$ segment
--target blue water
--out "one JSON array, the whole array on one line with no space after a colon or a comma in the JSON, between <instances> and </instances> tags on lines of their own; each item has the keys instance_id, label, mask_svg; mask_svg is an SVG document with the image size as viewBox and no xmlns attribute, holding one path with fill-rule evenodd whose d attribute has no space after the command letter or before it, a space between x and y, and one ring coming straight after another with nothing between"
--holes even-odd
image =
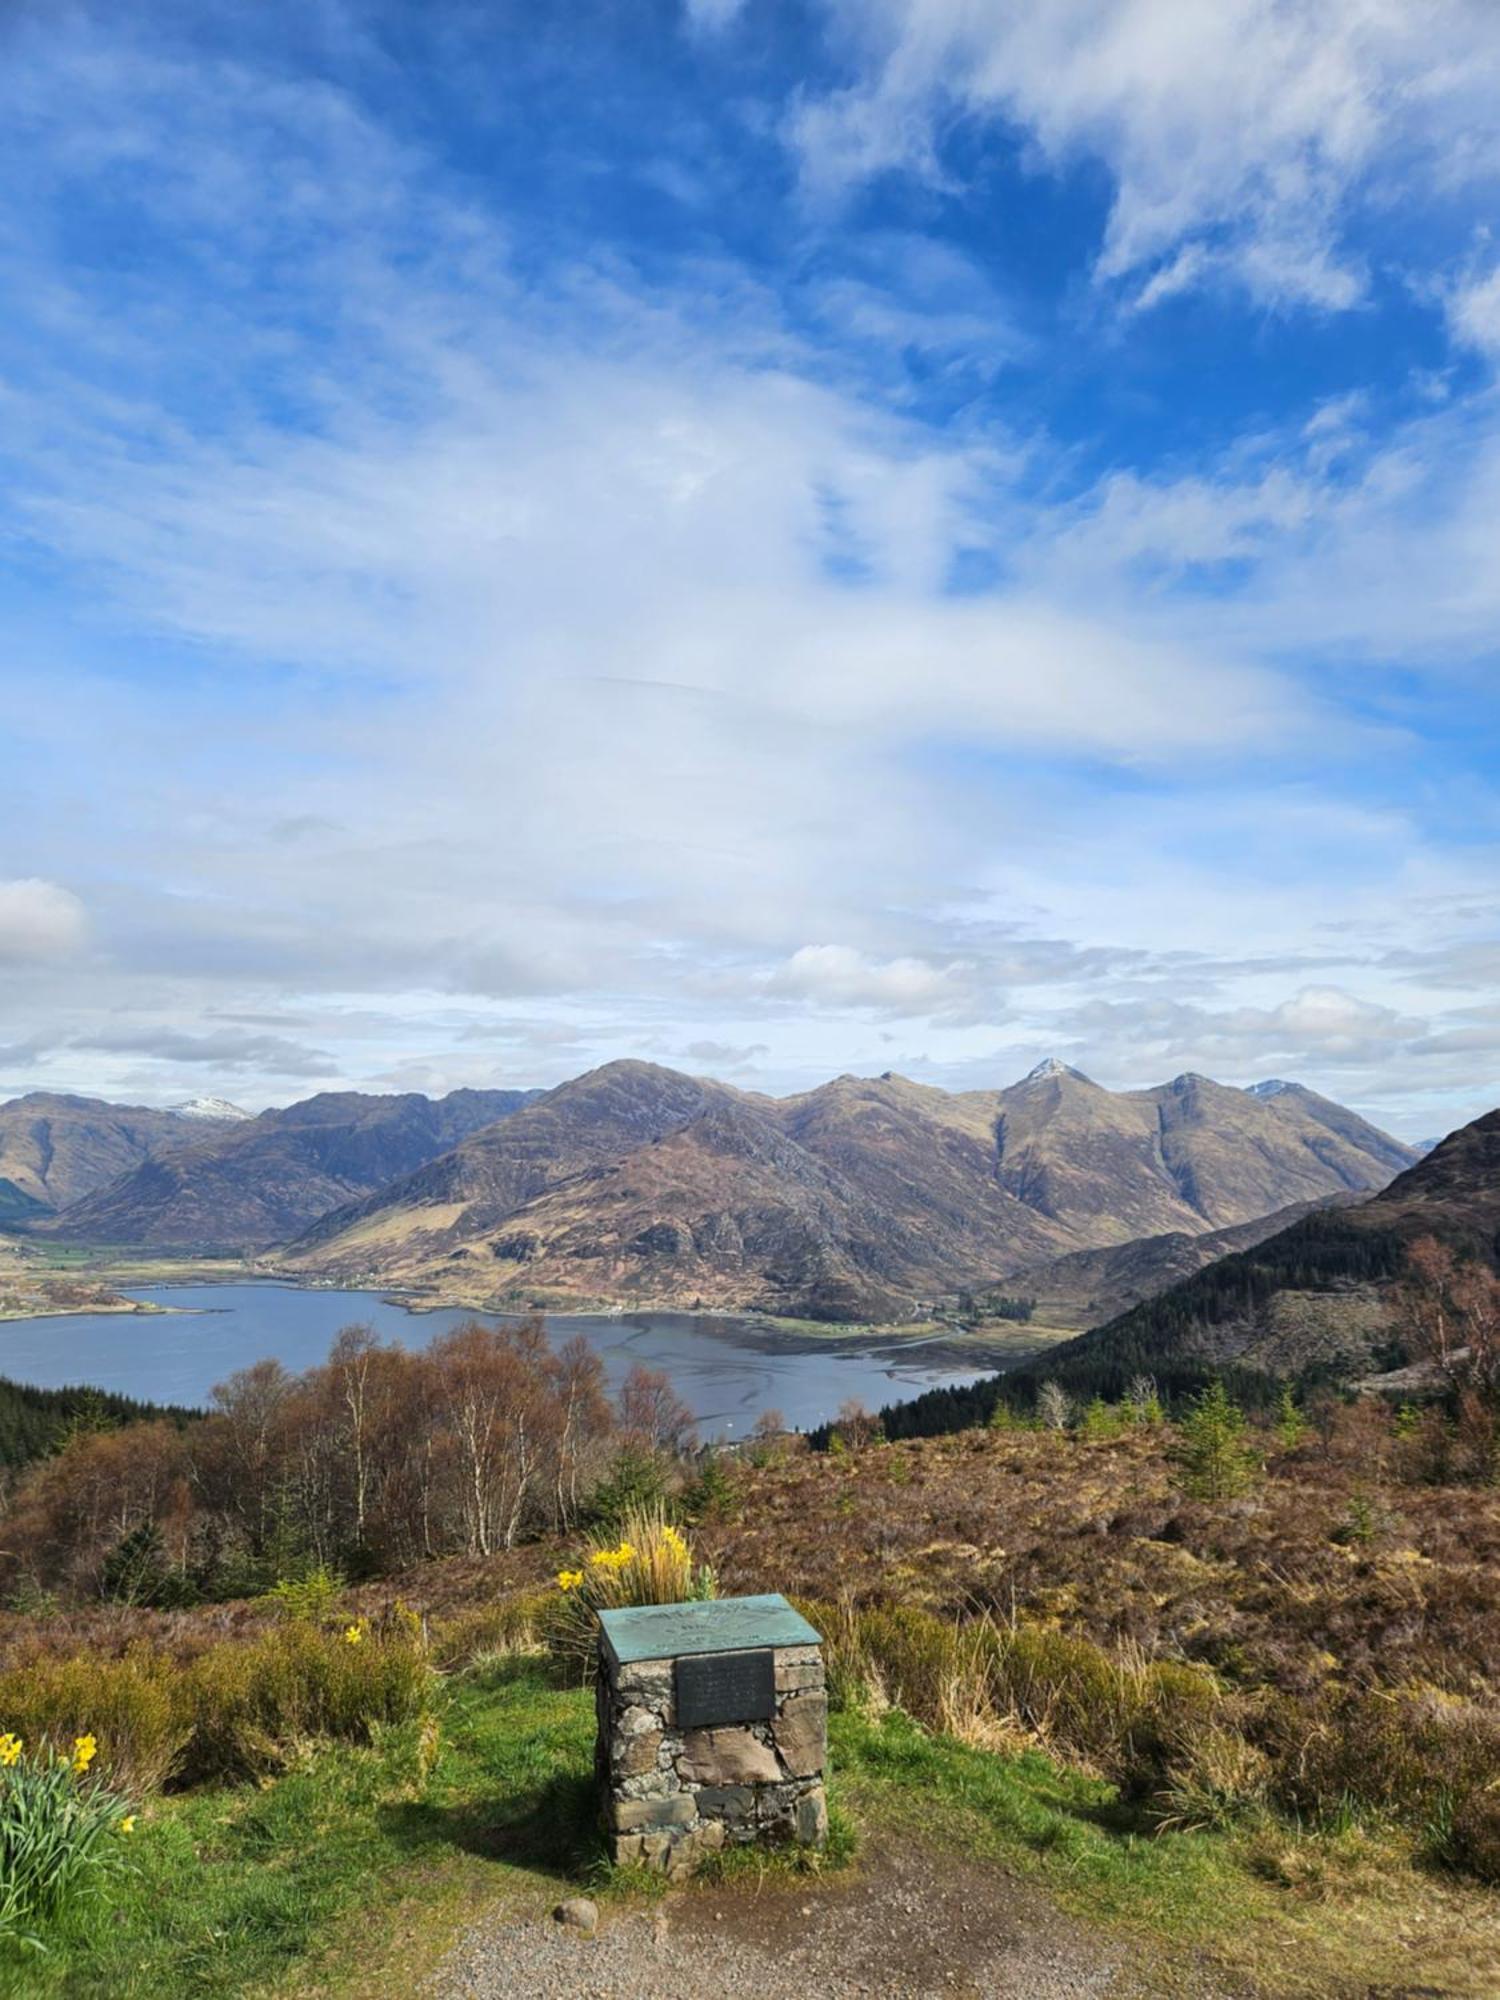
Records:
<instances>
[{"instance_id":1,"label":"blue water","mask_svg":"<svg viewBox=\"0 0 1500 2000\"><path fill-rule=\"evenodd\" d=\"M413 1315L373 1292L304 1289L269 1282L136 1288L125 1295L177 1308L165 1315L81 1314L0 1323L0 1376L48 1388L85 1383L151 1401L198 1405L233 1371L268 1356L297 1372L325 1359L334 1334L350 1322L369 1323L384 1337L417 1348L456 1325L485 1316L453 1308ZM986 1371L955 1368L923 1341L873 1335L835 1337L789 1335L751 1320L663 1313L547 1316L554 1344L580 1332L601 1355L612 1388L636 1362L665 1370L708 1439L744 1436L764 1409L778 1408L792 1427L806 1429L834 1415L845 1398L859 1397L873 1410L939 1383L967 1383Z\"/></svg>"}]
</instances>

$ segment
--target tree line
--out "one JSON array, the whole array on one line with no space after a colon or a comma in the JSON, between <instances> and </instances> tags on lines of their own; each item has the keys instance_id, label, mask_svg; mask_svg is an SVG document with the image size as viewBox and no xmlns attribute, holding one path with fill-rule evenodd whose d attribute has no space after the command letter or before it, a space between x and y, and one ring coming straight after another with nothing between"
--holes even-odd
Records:
<instances>
[{"instance_id":1,"label":"tree line","mask_svg":"<svg viewBox=\"0 0 1500 2000\"><path fill-rule=\"evenodd\" d=\"M664 1374L637 1366L612 1403L598 1354L579 1336L553 1349L538 1315L511 1326L462 1325L419 1351L380 1341L367 1325L344 1328L324 1364L295 1375L273 1360L258 1361L214 1389L208 1414L186 1425L169 1419L116 1424L105 1409L19 1477L4 1524L2 1561L12 1587L113 1594L163 1603L246 1594L318 1564L358 1577L444 1554L491 1555L538 1531L572 1528L614 1478L649 1485L652 1465L682 1454L694 1441L692 1417Z\"/></svg>"},{"instance_id":2,"label":"tree line","mask_svg":"<svg viewBox=\"0 0 1500 2000\"><path fill-rule=\"evenodd\" d=\"M989 1424L998 1408L1034 1417L1045 1393L1062 1394L1073 1407L1128 1399L1132 1384L1148 1376L1167 1407L1185 1407L1216 1381L1247 1409L1268 1409L1279 1400L1283 1384L1271 1374L1215 1360L1200 1336L1219 1324L1248 1319L1278 1291L1334 1291L1359 1285L1379 1285L1387 1298L1387 1336L1371 1360L1374 1369L1394 1369L1415 1361L1428 1365L1428 1392L1443 1399L1469 1432L1481 1429L1500 1405L1500 1281L1487 1258L1429 1236L1407 1242L1394 1232L1356 1225L1336 1211L1310 1215L1255 1249L1227 1257L1093 1331L1056 1347L1013 1370L960 1387L940 1387L879 1412L880 1431L891 1439L943 1434ZM1338 1388L1349 1372L1326 1362L1297 1371L1303 1395ZM826 1448L833 1426L810 1434L814 1449Z\"/></svg>"}]
</instances>

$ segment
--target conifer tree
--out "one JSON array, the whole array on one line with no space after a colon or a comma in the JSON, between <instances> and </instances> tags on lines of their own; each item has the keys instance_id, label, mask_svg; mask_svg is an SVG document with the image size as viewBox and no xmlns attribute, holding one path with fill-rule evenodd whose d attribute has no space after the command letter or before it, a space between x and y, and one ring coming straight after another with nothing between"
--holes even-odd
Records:
<instances>
[{"instance_id":1,"label":"conifer tree","mask_svg":"<svg viewBox=\"0 0 1500 2000\"><path fill-rule=\"evenodd\" d=\"M1197 1395L1183 1420L1176 1456L1183 1473L1185 1489L1195 1497L1211 1500L1229 1499L1247 1490L1259 1473L1259 1460L1249 1440L1247 1420L1243 1411L1231 1402L1221 1381L1215 1381Z\"/></svg>"}]
</instances>

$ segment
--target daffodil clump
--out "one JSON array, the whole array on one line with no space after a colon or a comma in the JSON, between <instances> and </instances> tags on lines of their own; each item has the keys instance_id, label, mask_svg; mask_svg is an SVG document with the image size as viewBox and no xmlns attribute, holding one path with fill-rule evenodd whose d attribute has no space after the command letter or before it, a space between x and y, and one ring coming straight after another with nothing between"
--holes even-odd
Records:
<instances>
[{"instance_id":1,"label":"daffodil clump","mask_svg":"<svg viewBox=\"0 0 1500 2000\"><path fill-rule=\"evenodd\" d=\"M559 1650L587 1661L593 1654L598 1612L611 1608L712 1598L716 1593L716 1580L710 1566L695 1563L688 1539L659 1507L633 1512L626 1517L618 1540L596 1540L582 1551L575 1566L558 1570L555 1581L562 1600L552 1627Z\"/></svg>"},{"instance_id":2,"label":"daffodil clump","mask_svg":"<svg viewBox=\"0 0 1500 2000\"><path fill-rule=\"evenodd\" d=\"M42 1948L42 1932L67 1904L96 1887L104 1876L122 1864L116 1838L133 1834L137 1819L121 1798L90 1773L101 1746L92 1732L75 1736L70 1750L42 1741L29 1753L20 1734L0 1732L0 1939L28 1948Z\"/></svg>"}]
</instances>

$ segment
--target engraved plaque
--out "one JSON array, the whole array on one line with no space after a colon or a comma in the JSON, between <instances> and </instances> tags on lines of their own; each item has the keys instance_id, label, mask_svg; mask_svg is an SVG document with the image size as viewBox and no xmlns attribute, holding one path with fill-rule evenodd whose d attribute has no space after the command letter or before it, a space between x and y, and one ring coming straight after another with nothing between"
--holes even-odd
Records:
<instances>
[{"instance_id":1,"label":"engraved plaque","mask_svg":"<svg viewBox=\"0 0 1500 2000\"><path fill-rule=\"evenodd\" d=\"M775 1713L774 1651L767 1649L680 1657L676 1663L676 1722L679 1730L770 1719Z\"/></svg>"}]
</instances>

